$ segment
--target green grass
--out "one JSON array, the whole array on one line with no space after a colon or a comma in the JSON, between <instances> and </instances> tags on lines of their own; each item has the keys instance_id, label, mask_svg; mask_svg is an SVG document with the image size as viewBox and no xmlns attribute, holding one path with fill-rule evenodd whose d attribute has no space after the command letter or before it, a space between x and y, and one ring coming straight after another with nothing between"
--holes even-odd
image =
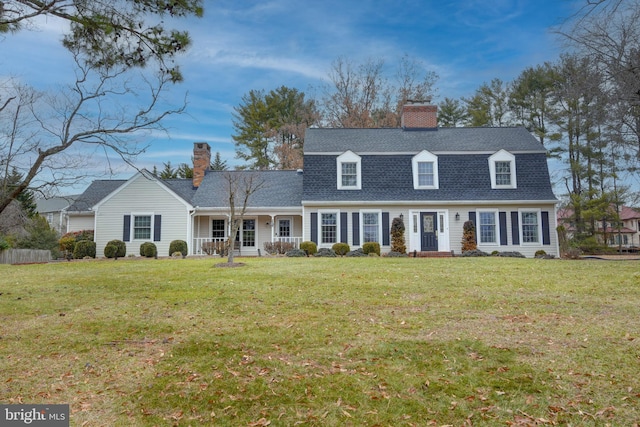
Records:
<instances>
[{"instance_id":1,"label":"green grass","mask_svg":"<svg viewBox=\"0 0 640 427\"><path fill-rule=\"evenodd\" d=\"M390 258L336 259L242 259L246 266L239 268L213 268L220 259L190 259L90 261L24 266L0 266L0 403L69 403L72 426L228 425L232 426L329 425L376 426L427 425L634 425L640 417L640 267L637 261L576 261L517 259L394 259Z\"/></svg>"}]
</instances>

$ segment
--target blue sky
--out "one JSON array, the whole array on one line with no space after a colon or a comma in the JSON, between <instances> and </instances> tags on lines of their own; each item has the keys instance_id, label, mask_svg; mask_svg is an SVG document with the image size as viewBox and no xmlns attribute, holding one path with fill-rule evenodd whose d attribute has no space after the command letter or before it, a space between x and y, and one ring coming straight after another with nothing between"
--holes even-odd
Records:
<instances>
[{"instance_id":1,"label":"blue sky","mask_svg":"<svg viewBox=\"0 0 640 427\"><path fill-rule=\"evenodd\" d=\"M561 46L549 29L574 13L576 1L570 0L321 0L261 0L206 0L204 17L170 24L189 30L193 41L191 49L178 59L186 81L170 89L168 100L180 103L188 93L187 114L171 117L165 124L170 134L151 134L145 142L149 144L147 152L138 158L137 166L151 169L168 161L175 165L190 161L194 141L206 141L231 165L237 164L234 155L232 115L234 107L240 104L242 96L253 89L271 90L283 85L301 90L311 96L319 95L333 61L341 56L356 63L383 58L391 73L400 56L407 55L439 75L436 101L470 95L483 83L497 77L509 82L526 67L557 59ZM69 55L60 45L61 24L52 20L40 22L38 29L5 36L0 41L0 77L10 75L39 88L70 82L68 78L72 71ZM110 158L118 177L129 177L133 172Z\"/></svg>"}]
</instances>

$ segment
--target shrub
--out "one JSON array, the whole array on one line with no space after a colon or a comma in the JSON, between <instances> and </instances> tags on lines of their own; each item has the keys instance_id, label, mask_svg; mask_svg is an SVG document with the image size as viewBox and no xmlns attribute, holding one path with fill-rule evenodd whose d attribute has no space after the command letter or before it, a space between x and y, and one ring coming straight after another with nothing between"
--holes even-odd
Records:
<instances>
[{"instance_id":1,"label":"shrub","mask_svg":"<svg viewBox=\"0 0 640 427\"><path fill-rule=\"evenodd\" d=\"M363 244L362 249L364 253L368 255L372 253L376 253L379 257L380 253L380 244L377 242L367 242Z\"/></svg>"},{"instance_id":2,"label":"shrub","mask_svg":"<svg viewBox=\"0 0 640 427\"><path fill-rule=\"evenodd\" d=\"M361 248L356 249L356 250L348 252L345 256L350 257L365 257L369 255L365 254L362 248Z\"/></svg>"},{"instance_id":3,"label":"shrub","mask_svg":"<svg viewBox=\"0 0 640 427\"><path fill-rule=\"evenodd\" d=\"M497 255L500 257L506 257L521 258L525 258L525 257L522 253L515 251L504 251L506 252L501 252Z\"/></svg>"},{"instance_id":4,"label":"shrub","mask_svg":"<svg viewBox=\"0 0 640 427\"><path fill-rule=\"evenodd\" d=\"M176 252L180 252L184 258L188 253L188 246L186 242L182 240L174 240L170 243L169 248L169 255L174 256L172 255Z\"/></svg>"},{"instance_id":5,"label":"shrub","mask_svg":"<svg viewBox=\"0 0 640 427\"><path fill-rule=\"evenodd\" d=\"M405 231L405 227L404 223L402 219L398 217L393 219L390 232L391 236L391 252L396 252L402 254L406 254L406 248L404 235Z\"/></svg>"},{"instance_id":6,"label":"shrub","mask_svg":"<svg viewBox=\"0 0 640 427\"><path fill-rule=\"evenodd\" d=\"M543 257L547 255L546 251L542 250L537 250L534 255L536 258L539 257Z\"/></svg>"},{"instance_id":7,"label":"shrub","mask_svg":"<svg viewBox=\"0 0 640 427\"><path fill-rule=\"evenodd\" d=\"M0 251L8 249L11 247L9 243L4 237L0 237Z\"/></svg>"},{"instance_id":8,"label":"shrub","mask_svg":"<svg viewBox=\"0 0 640 427\"><path fill-rule=\"evenodd\" d=\"M145 257L152 258L157 256L157 248L155 244L151 242L145 242L141 244L140 249L140 255Z\"/></svg>"},{"instance_id":9,"label":"shrub","mask_svg":"<svg viewBox=\"0 0 640 427\"><path fill-rule=\"evenodd\" d=\"M307 254L304 250L300 249L294 249L289 251L284 254L288 257L305 257L308 255Z\"/></svg>"},{"instance_id":10,"label":"shrub","mask_svg":"<svg viewBox=\"0 0 640 427\"><path fill-rule=\"evenodd\" d=\"M294 244L290 242L265 242L264 247L265 251L270 254L284 254L291 250L295 248Z\"/></svg>"},{"instance_id":11,"label":"shrub","mask_svg":"<svg viewBox=\"0 0 640 427\"><path fill-rule=\"evenodd\" d=\"M321 248L313 255L316 257L337 257L336 253L333 249L325 248Z\"/></svg>"},{"instance_id":12,"label":"shrub","mask_svg":"<svg viewBox=\"0 0 640 427\"><path fill-rule=\"evenodd\" d=\"M83 240L88 240L93 241L94 239L94 230L83 230L79 231L69 232L63 235L62 238L70 237L74 238L76 242Z\"/></svg>"},{"instance_id":13,"label":"shrub","mask_svg":"<svg viewBox=\"0 0 640 427\"><path fill-rule=\"evenodd\" d=\"M386 257L407 257L409 256L405 253L402 253L394 251L392 251L384 255Z\"/></svg>"},{"instance_id":14,"label":"shrub","mask_svg":"<svg viewBox=\"0 0 640 427\"><path fill-rule=\"evenodd\" d=\"M491 252L491 256L499 256L500 254L500 252L496 250L495 250Z\"/></svg>"},{"instance_id":15,"label":"shrub","mask_svg":"<svg viewBox=\"0 0 640 427\"><path fill-rule=\"evenodd\" d=\"M116 247L117 251L115 255L116 258L123 257L125 257L126 253L126 246L125 242L115 239L117 240L112 240L107 243L107 245L112 245Z\"/></svg>"},{"instance_id":16,"label":"shrub","mask_svg":"<svg viewBox=\"0 0 640 427\"><path fill-rule=\"evenodd\" d=\"M314 255L317 251L317 246L315 242L309 241L305 241L300 244L300 249L304 251L308 255Z\"/></svg>"},{"instance_id":17,"label":"shrub","mask_svg":"<svg viewBox=\"0 0 640 427\"><path fill-rule=\"evenodd\" d=\"M473 251L477 249L475 226L474 221L466 221L463 225L462 252Z\"/></svg>"},{"instance_id":18,"label":"shrub","mask_svg":"<svg viewBox=\"0 0 640 427\"><path fill-rule=\"evenodd\" d=\"M332 247L331 249L335 252L336 255L343 256L348 252L350 251L350 246L346 243L335 243Z\"/></svg>"},{"instance_id":19,"label":"shrub","mask_svg":"<svg viewBox=\"0 0 640 427\"><path fill-rule=\"evenodd\" d=\"M76 243L74 248L73 255L74 259L83 259L87 257L95 258L96 254L96 246L95 242L87 240L81 240Z\"/></svg>"},{"instance_id":20,"label":"shrub","mask_svg":"<svg viewBox=\"0 0 640 427\"><path fill-rule=\"evenodd\" d=\"M69 253L73 253L75 247L76 241L75 237L71 236L66 236L68 237L63 237L59 239L59 246L61 251Z\"/></svg>"},{"instance_id":21,"label":"shrub","mask_svg":"<svg viewBox=\"0 0 640 427\"><path fill-rule=\"evenodd\" d=\"M489 254L480 250L476 249L474 250L470 250L462 252L461 256L466 257L485 257L490 256Z\"/></svg>"},{"instance_id":22,"label":"shrub","mask_svg":"<svg viewBox=\"0 0 640 427\"><path fill-rule=\"evenodd\" d=\"M118 251L118 247L115 245L111 244L107 244L104 249L103 251L106 258L116 258L116 255Z\"/></svg>"}]
</instances>

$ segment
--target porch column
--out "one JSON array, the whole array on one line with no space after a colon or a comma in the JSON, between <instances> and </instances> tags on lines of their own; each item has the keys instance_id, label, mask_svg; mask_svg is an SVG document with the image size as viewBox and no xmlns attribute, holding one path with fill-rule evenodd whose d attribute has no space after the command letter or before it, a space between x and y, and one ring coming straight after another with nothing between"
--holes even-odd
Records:
<instances>
[{"instance_id":1,"label":"porch column","mask_svg":"<svg viewBox=\"0 0 640 427\"><path fill-rule=\"evenodd\" d=\"M270 223L271 227L271 237L270 241L273 242L274 242L275 234L275 215L270 215L271 219Z\"/></svg>"}]
</instances>

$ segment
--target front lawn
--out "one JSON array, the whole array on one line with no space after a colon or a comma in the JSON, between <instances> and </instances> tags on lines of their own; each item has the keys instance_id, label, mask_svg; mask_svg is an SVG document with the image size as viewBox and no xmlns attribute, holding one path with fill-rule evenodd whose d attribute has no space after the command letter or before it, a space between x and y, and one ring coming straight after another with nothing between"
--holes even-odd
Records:
<instances>
[{"instance_id":1,"label":"front lawn","mask_svg":"<svg viewBox=\"0 0 640 427\"><path fill-rule=\"evenodd\" d=\"M243 268L213 268L220 258L86 261L24 266L0 266L0 403L68 403L71 407L71 426L227 425L232 426L345 425L360 426L443 425L634 425L640 418L640 264L636 261L574 261L492 258L415 259L407 258L242 258Z\"/></svg>"}]
</instances>

